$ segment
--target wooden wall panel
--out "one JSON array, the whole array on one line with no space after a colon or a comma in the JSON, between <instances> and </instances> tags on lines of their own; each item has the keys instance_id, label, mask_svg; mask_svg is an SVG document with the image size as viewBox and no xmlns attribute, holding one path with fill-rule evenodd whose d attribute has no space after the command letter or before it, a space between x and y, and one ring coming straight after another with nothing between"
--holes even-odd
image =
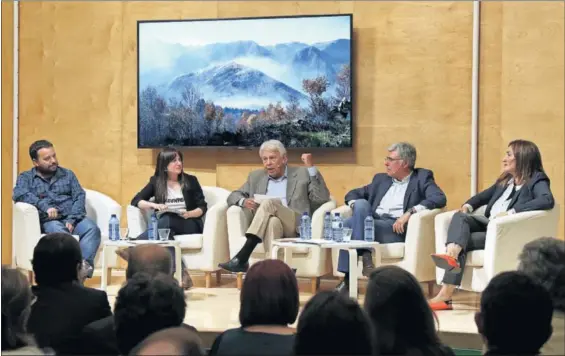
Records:
<instances>
[{"instance_id":1,"label":"wooden wall panel","mask_svg":"<svg viewBox=\"0 0 565 356\"><path fill-rule=\"evenodd\" d=\"M323 172L332 193L340 203L349 189L368 183L374 173L382 171L382 160L388 145L396 141L413 142L418 150L418 166L433 168L438 182L448 195L448 208L455 208L468 198L470 185L470 144L472 2L381 2L347 1L220 2L212 1L188 2L26 2L21 4L21 85L20 172L31 167L26 149L33 140L45 137L55 142L62 165L74 169L84 186L104 192L125 205L153 173L157 150L137 149L137 21L156 19L213 18L334 13L354 13L354 39L355 137L353 150L312 150L317 164ZM563 204L563 4L484 3L482 21L480 155L479 180L482 188L498 174L500 157L506 141L518 135L539 141L555 192ZM184 150L186 170L197 175L203 185L216 185L231 189L239 187L250 170L260 166L257 150L209 149ZM290 150L289 162L300 165L300 151ZM554 138L541 137L556 132ZM531 122L547 122L533 126Z\"/></svg>"},{"instance_id":2,"label":"wooden wall panel","mask_svg":"<svg viewBox=\"0 0 565 356\"><path fill-rule=\"evenodd\" d=\"M1 259L2 264L10 264L12 261L12 202L11 198L12 194L13 171L12 167L13 157L13 88L13 23L13 10L14 2L1 2L2 14L2 42L1 46L2 62L2 110L1 114L2 148L1 159L2 157L1 190L2 194L1 243L2 248Z\"/></svg>"},{"instance_id":3,"label":"wooden wall panel","mask_svg":"<svg viewBox=\"0 0 565 356\"><path fill-rule=\"evenodd\" d=\"M500 75L493 73L485 78L485 84L490 91L482 92L483 97L490 93L494 94L483 110L499 112L499 127L491 131L498 133L481 142L489 146L496 147L498 141L499 151L490 151L491 158L481 159L481 168L485 173L485 183L490 185L500 172L502 156L509 141L520 138L534 141L541 150L545 169L551 180L551 187L556 200L561 206L562 217L564 209L564 179L565 123L564 100L565 95L564 82L564 2L515 2L517 3L489 4L485 9L485 15L501 19L493 31L497 37L494 47L488 47L489 43L485 43L485 56L489 56L488 65L498 69ZM564 238L563 218L561 218L559 237Z\"/></svg>"},{"instance_id":4,"label":"wooden wall panel","mask_svg":"<svg viewBox=\"0 0 565 356\"><path fill-rule=\"evenodd\" d=\"M38 139L49 139L55 146L60 164L74 171L84 187L104 192L119 201L122 184L122 131L121 127L122 75L122 4L118 2L86 2L76 3L54 2L30 2L21 5L20 22L20 109L19 171L27 170L32 166L28 153L29 144Z\"/></svg>"}]
</instances>

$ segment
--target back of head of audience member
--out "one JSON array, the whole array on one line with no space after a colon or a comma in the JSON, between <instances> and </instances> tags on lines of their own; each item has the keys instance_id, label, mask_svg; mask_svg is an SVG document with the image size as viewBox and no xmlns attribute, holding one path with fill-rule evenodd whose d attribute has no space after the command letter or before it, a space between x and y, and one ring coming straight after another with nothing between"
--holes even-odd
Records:
<instances>
[{"instance_id":1,"label":"back of head of audience member","mask_svg":"<svg viewBox=\"0 0 565 356\"><path fill-rule=\"evenodd\" d=\"M240 306L239 319L242 327L246 327L256 325L281 325L286 326L293 323L296 319L299 307L299 296L297 280L291 268L283 262L279 260L268 259L253 264L247 273L242 288L240 295Z\"/></svg>"},{"instance_id":2,"label":"back of head of audience member","mask_svg":"<svg viewBox=\"0 0 565 356\"><path fill-rule=\"evenodd\" d=\"M202 346L202 342L196 332L184 327L175 327L161 330L152 334L131 350L130 355L173 355L196 356L203 356L204 354Z\"/></svg>"},{"instance_id":3,"label":"back of head of audience member","mask_svg":"<svg viewBox=\"0 0 565 356\"><path fill-rule=\"evenodd\" d=\"M25 276L19 271L2 265L1 279L2 313L2 326L1 347L2 351L15 350L27 346L35 345L35 341L31 335L27 334L26 326L31 309L31 304L33 296L28 282Z\"/></svg>"},{"instance_id":4,"label":"back of head of audience member","mask_svg":"<svg viewBox=\"0 0 565 356\"><path fill-rule=\"evenodd\" d=\"M357 302L336 291L319 292L307 302L299 318L294 346L294 355L371 355L375 352L370 320Z\"/></svg>"},{"instance_id":5,"label":"back of head of audience member","mask_svg":"<svg viewBox=\"0 0 565 356\"><path fill-rule=\"evenodd\" d=\"M495 354L512 354L519 355L538 354L539 350L551 335L552 331L551 321L553 308L550 296L546 289L521 272L512 271L500 273L493 278L481 295L480 306L480 311L476 313L475 319L479 332L484 338L489 351Z\"/></svg>"},{"instance_id":6,"label":"back of head of audience member","mask_svg":"<svg viewBox=\"0 0 565 356\"><path fill-rule=\"evenodd\" d=\"M64 283L77 281L79 271L82 265L82 256L79 242L71 235L64 233L52 233L46 235L41 238L34 249L32 264L36 282L38 286L55 286Z\"/></svg>"},{"instance_id":7,"label":"back of head of audience member","mask_svg":"<svg viewBox=\"0 0 565 356\"><path fill-rule=\"evenodd\" d=\"M553 301L553 305L555 309L565 313L565 241L549 237L543 237L527 243L519 256L520 261L518 270L527 275L547 289Z\"/></svg>"},{"instance_id":8,"label":"back of head of audience member","mask_svg":"<svg viewBox=\"0 0 565 356\"><path fill-rule=\"evenodd\" d=\"M119 291L115 301L114 317L115 332L119 351L124 355L128 354L134 346L154 332L167 328L180 326L183 322L186 309L186 303L183 291L176 280L171 275L161 274L153 276L143 273L137 273L130 278Z\"/></svg>"},{"instance_id":9,"label":"back of head of audience member","mask_svg":"<svg viewBox=\"0 0 565 356\"><path fill-rule=\"evenodd\" d=\"M405 354L417 350L433 352L441 346L435 327L433 314L427 302L420 285L414 276L404 269L394 266L383 266L374 270L369 279L364 306L365 310L373 322L377 346L381 354Z\"/></svg>"},{"instance_id":10,"label":"back of head of audience member","mask_svg":"<svg viewBox=\"0 0 565 356\"><path fill-rule=\"evenodd\" d=\"M160 273L172 275L172 261L170 253L165 247L152 244L146 244L144 245L139 245L131 248L129 255L126 273L126 279L129 279L137 273L145 273L149 275L154 276Z\"/></svg>"}]
</instances>

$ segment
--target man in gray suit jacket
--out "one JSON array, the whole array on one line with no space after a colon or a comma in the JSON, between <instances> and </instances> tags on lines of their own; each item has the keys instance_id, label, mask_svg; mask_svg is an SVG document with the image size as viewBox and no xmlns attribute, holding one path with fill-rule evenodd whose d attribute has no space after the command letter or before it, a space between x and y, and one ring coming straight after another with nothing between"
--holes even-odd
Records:
<instances>
[{"instance_id":1,"label":"man in gray suit jacket","mask_svg":"<svg viewBox=\"0 0 565 356\"><path fill-rule=\"evenodd\" d=\"M329 191L321 174L313 164L311 154L302 154L303 167L287 167L288 160L285 147L280 141L270 140L263 143L260 148L259 153L263 163L264 169L254 171L250 173L246 182L240 189L231 193L227 200L229 206L235 205L240 206L248 213L253 214L253 219L246 233L246 242L240 251L228 262L219 264L219 267L231 272L245 272L248 268L248 260L255 246L266 239L277 239L286 236L295 236L300 219L300 215L305 212L310 215L321 205L329 200ZM254 200L255 194L266 195L273 198L259 203Z\"/></svg>"}]
</instances>

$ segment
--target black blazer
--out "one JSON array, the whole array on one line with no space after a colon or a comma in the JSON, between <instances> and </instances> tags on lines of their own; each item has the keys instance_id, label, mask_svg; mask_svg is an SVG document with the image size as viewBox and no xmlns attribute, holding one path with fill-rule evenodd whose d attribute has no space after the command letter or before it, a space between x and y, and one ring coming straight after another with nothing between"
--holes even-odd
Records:
<instances>
[{"instance_id":1,"label":"black blazer","mask_svg":"<svg viewBox=\"0 0 565 356\"><path fill-rule=\"evenodd\" d=\"M82 332L81 339L81 348L78 354L87 355L120 355L120 353L114 329L114 319L112 315L103 319L91 323L85 326ZM195 332L198 332L194 327L187 324L180 325L189 329Z\"/></svg>"},{"instance_id":2,"label":"black blazer","mask_svg":"<svg viewBox=\"0 0 565 356\"><path fill-rule=\"evenodd\" d=\"M201 187L196 177L183 172L184 186L182 193L184 198L187 211L193 210L197 208L202 209L204 215L207 210L207 204ZM139 201L144 200L148 201L155 196L156 186L156 177L152 175L147 185L131 200L131 205L137 207Z\"/></svg>"},{"instance_id":3,"label":"black blazer","mask_svg":"<svg viewBox=\"0 0 565 356\"><path fill-rule=\"evenodd\" d=\"M521 212L537 210L551 210L554 206L554 199L550 187L550 181L547 175L542 172L536 172L526 184L515 194L508 207L508 210L513 209L517 212ZM496 184L470 198L465 204L470 205L474 210L486 204L485 216L488 218L493 205L504 192L507 188L507 185Z\"/></svg>"},{"instance_id":4,"label":"black blazer","mask_svg":"<svg viewBox=\"0 0 565 356\"><path fill-rule=\"evenodd\" d=\"M414 169L408 185L404 199L403 210L405 212L417 205L422 205L429 209L442 208L446 206L446 197L443 191L436 184L431 170L420 168ZM346 194L345 199L346 203L351 200L363 199L368 200L371 205L374 214L382 199L393 183L393 179L385 173L377 173L374 177L371 183L363 187L352 190Z\"/></svg>"},{"instance_id":5,"label":"black blazer","mask_svg":"<svg viewBox=\"0 0 565 356\"><path fill-rule=\"evenodd\" d=\"M36 286L31 289L37 298L31 309L28 325L28 331L34 335L39 347L50 347L58 353L67 353L72 354L77 353L78 341L81 331L85 325L105 317L112 315L106 292L82 286L76 282L68 282L57 286L41 287Z\"/></svg>"}]
</instances>

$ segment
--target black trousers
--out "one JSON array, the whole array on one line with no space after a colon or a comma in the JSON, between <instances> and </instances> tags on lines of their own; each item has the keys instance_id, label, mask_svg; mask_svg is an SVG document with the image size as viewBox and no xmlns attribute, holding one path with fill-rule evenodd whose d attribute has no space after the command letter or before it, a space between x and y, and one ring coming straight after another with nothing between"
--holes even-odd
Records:
<instances>
[{"instance_id":1,"label":"black trousers","mask_svg":"<svg viewBox=\"0 0 565 356\"><path fill-rule=\"evenodd\" d=\"M460 212L454 214L448 229L447 244L454 243L461 246L462 250L458 257L458 261L461 267L461 271L457 273L446 271L443 278L443 283L458 286L461 284L467 253L474 250L484 249L485 245L487 225L488 221L483 217L479 217Z\"/></svg>"},{"instance_id":2,"label":"black trousers","mask_svg":"<svg viewBox=\"0 0 565 356\"><path fill-rule=\"evenodd\" d=\"M158 219L158 228L170 228L169 240L174 240L174 235L195 234L201 234L203 231L203 222L201 218L193 218L185 219L177 214L173 213L163 213ZM168 247L172 257L173 273L176 269L174 255L174 247ZM148 231L146 231L137 237L138 240L148 240ZM184 262L182 262L182 267L184 270Z\"/></svg>"}]
</instances>

